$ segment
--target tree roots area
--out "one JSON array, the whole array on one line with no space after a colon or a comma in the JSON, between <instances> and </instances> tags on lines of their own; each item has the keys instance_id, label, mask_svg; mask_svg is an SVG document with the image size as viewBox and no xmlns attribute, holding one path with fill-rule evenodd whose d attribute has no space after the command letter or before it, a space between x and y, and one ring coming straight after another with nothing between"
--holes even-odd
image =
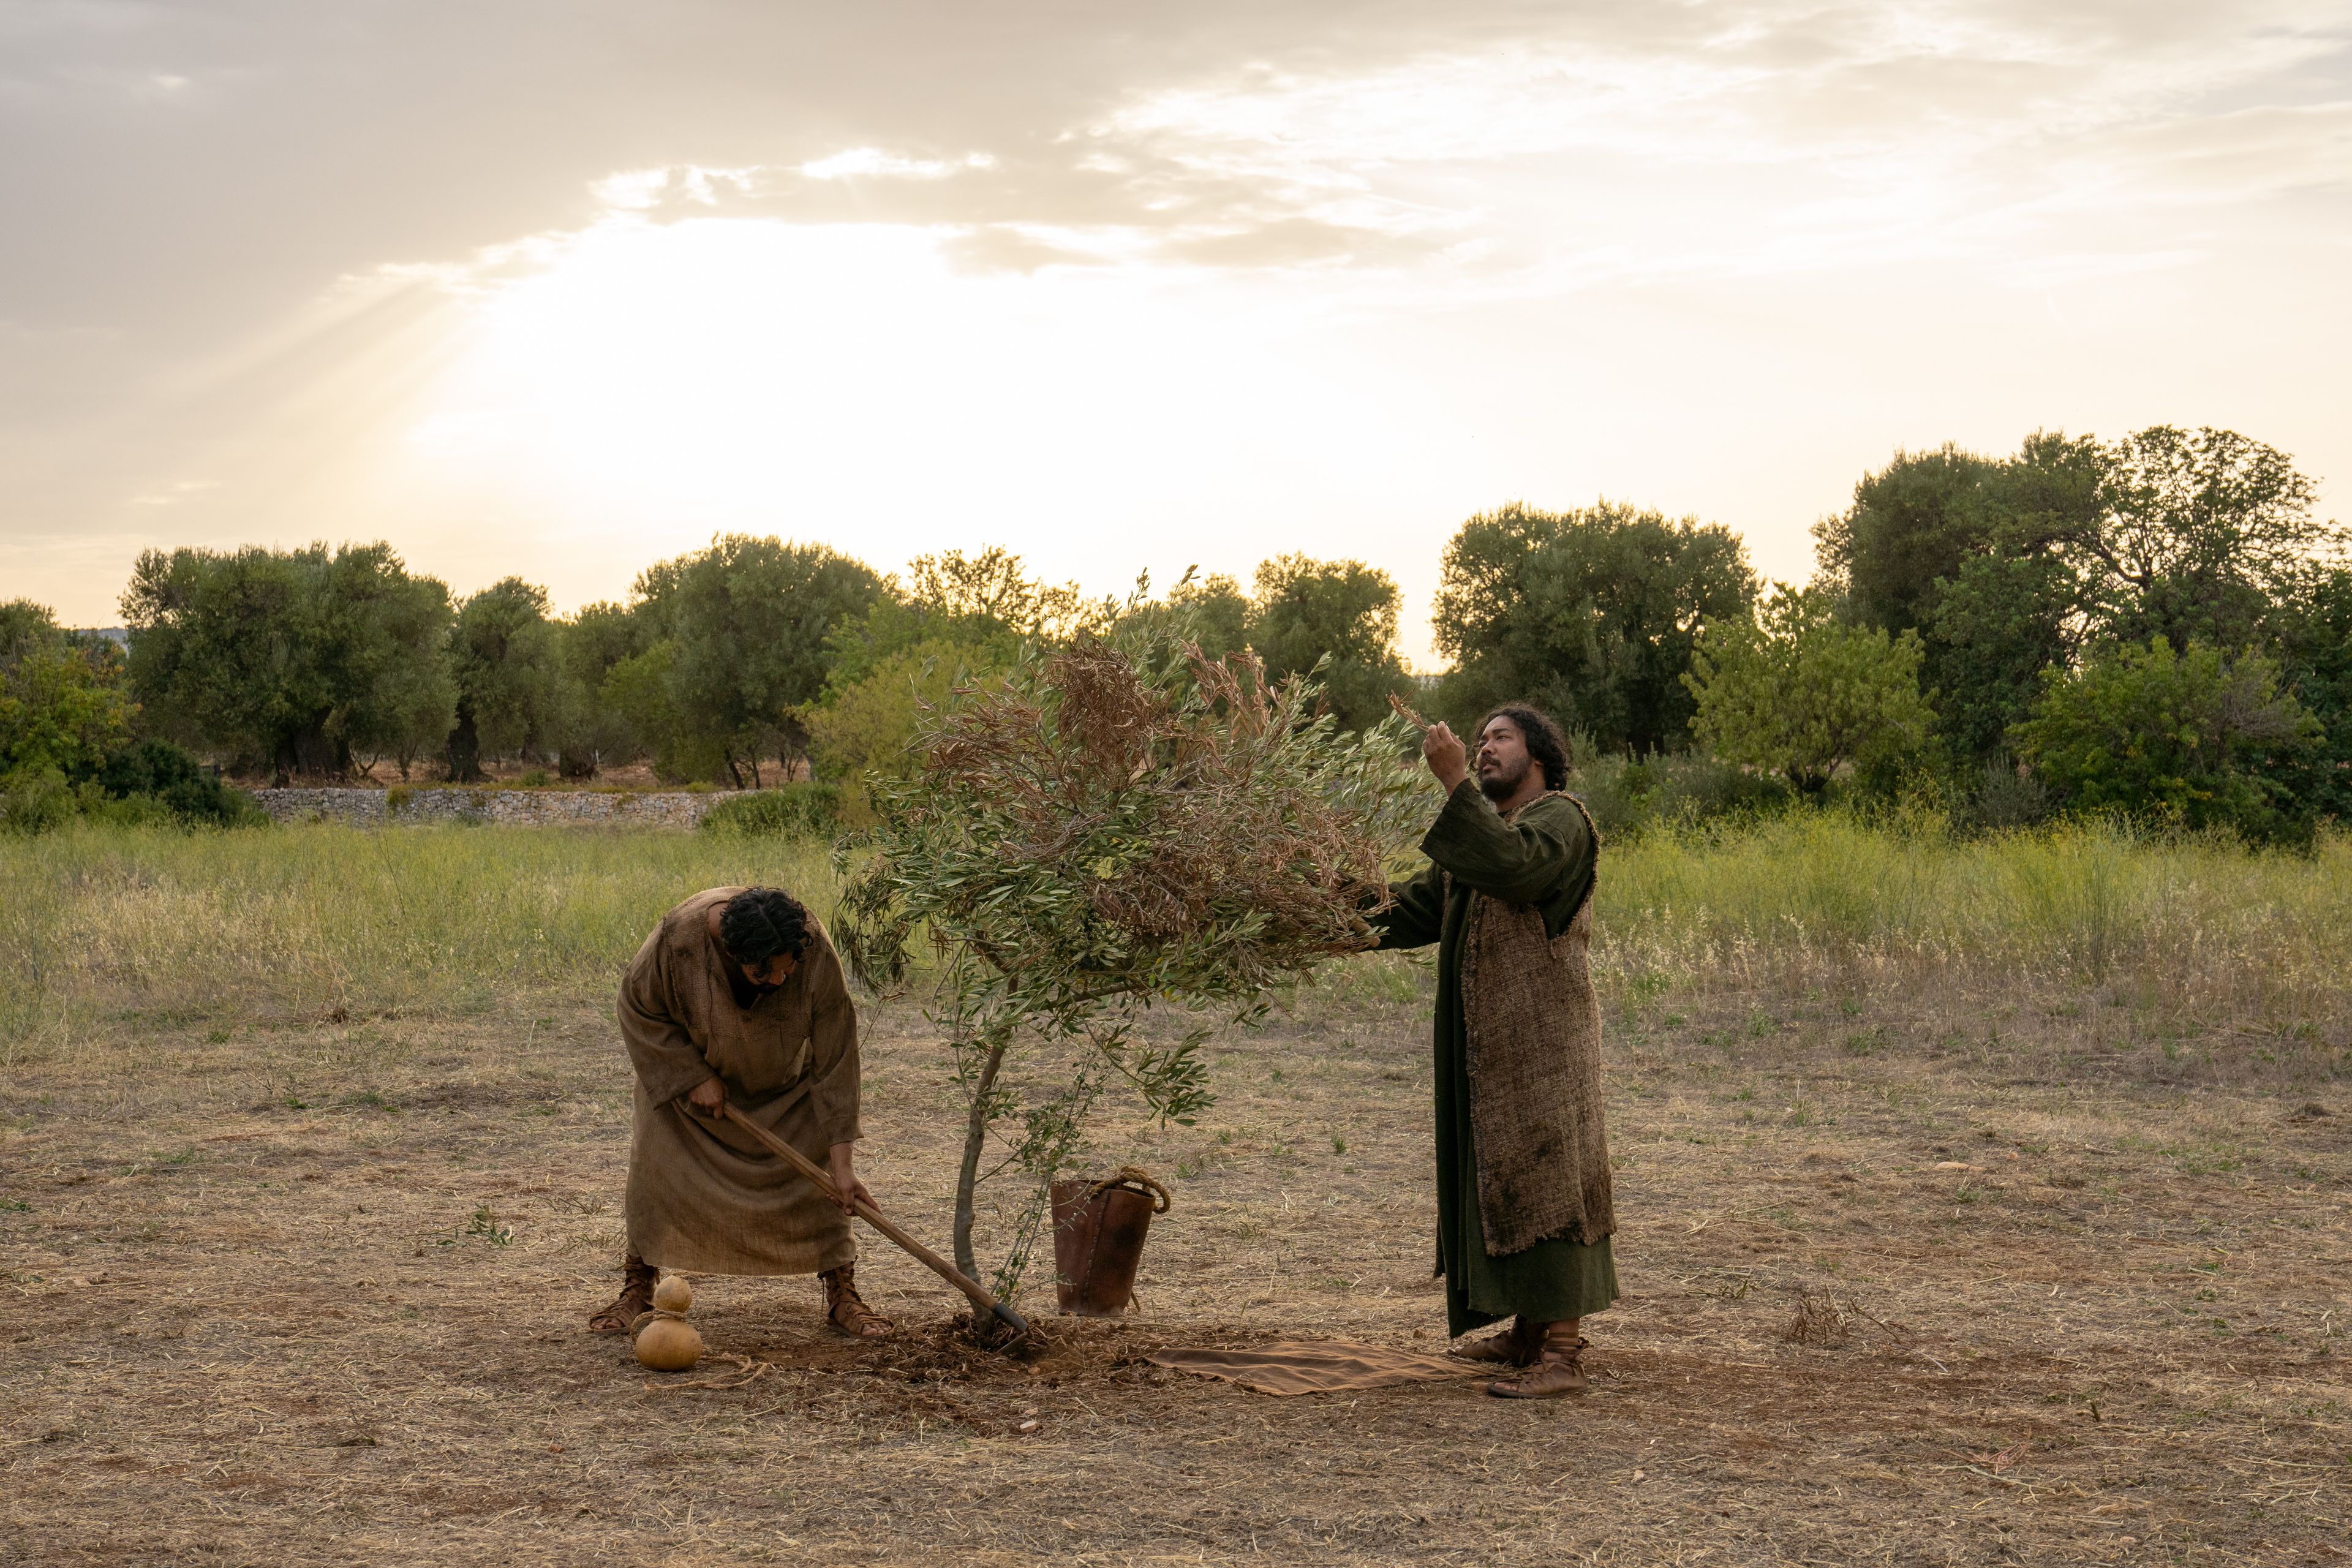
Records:
<instances>
[{"instance_id":1,"label":"tree roots area","mask_svg":"<svg viewBox=\"0 0 2352 1568\"><path fill-rule=\"evenodd\" d=\"M1215 1109L1194 1129L1101 1123L1098 1155L1151 1168L1176 1200L1150 1234L1134 1315L1114 1322L1054 1319L1048 1263L1022 1301L1041 1330L1024 1355L985 1350L959 1331L962 1302L868 1233L859 1282L900 1333L876 1344L830 1335L814 1279L698 1279L692 1318L712 1354L690 1374L659 1376L583 1325L617 1290L629 1081L603 999L516 998L462 1017L131 1018L18 1049L0 1079L0 1278L11 1300L0 1376L0 1539L22 1563L2321 1563L2351 1561L2352 1107L2338 1041L2242 1038L2098 997L1942 993L1930 979L1867 994L1693 995L1612 1006L1607 1031L1622 1302L1588 1323L1592 1392L1574 1402L1507 1403L1470 1379L1278 1399L1152 1364L1155 1348L1338 1338L1429 1351L1445 1344L1433 1235L1426 1003L1329 1003L1222 1045ZM911 1008L870 1016L863 1173L902 1224L943 1247L961 1111ZM1017 1193L982 1220L1001 1238Z\"/></svg>"}]
</instances>

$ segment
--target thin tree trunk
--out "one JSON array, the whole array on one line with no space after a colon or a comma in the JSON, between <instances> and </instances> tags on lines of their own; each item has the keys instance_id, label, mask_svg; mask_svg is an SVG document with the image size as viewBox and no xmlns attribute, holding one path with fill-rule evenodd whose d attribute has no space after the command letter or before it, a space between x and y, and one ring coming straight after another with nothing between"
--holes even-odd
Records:
<instances>
[{"instance_id":1,"label":"thin tree trunk","mask_svg":"<svg viewBox=\"0 0 2352 1568\"><path fill-rule=\"evenodd\" d=\"M959 1173L953 1228L953 1247L957 1267L969 1278L978 1279L972 1239L976 1183L987 1130L986 1109L1011 1036L1000 1037L986 1054L974 1091Z\"/></svg>"},{"instance_id":2,"label":"thin tree trunk","mask_svg":"<svg viewBox=\"0 0 2352 1568\"><path fill-rule=\"evenodd\" d=\"M480 766L479 742L474 721L470 715L464 715L452 731L446 743L446 757L447 776L451 783L478 783L487 778Z\"/></svg>"}]
</instances>

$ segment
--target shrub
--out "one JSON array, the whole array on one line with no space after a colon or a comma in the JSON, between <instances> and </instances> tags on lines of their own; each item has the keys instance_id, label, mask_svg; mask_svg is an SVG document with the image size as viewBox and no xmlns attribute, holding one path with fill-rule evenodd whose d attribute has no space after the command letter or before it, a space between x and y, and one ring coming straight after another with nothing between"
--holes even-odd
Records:
<instances>
[{"instance_id":1,"label":"shrub","mask_svg":"<svg viewBox=\"0 0 2352 1568\"><path fill-rule=\"evenodd\" d=\"M260 825L269 820L249 795L220 781L190 753L167 741L150 739L113 752L88 778L114 803L152 802L182 825L231 827ZM137 807L111 814L119 820L148 819L150 814Z\"/></svg>"},{"instance_id":2,"label":"shrub","mask_svg":"<svg viewBox=\"0 0 2352 1568\"><path fill-rule=\"evenodd\" d=\"M2193 640L2179 654L2160 637L2144 645L2110 643L2070 673L2053 672L2033 717L2013 727L2012 740L2071 810L2119 811L2136 817L2194 828L2226 827L2256 841L2308 841L2314 826L2303 788L2320 728L2291 695L2279 691L2276 667L2257 653L2228 659L2217 649Z\"/></svg>"},{"instance_id":3,"label":"shrub","mask_svg":"<svg viewBox=\"0 0 2352 1568\"><path fill-rule=\"evenodd\" d=\"M60 828L77 815L79 804L62 772L51 764L20 768L0 779L0 831L26 837Z\"/></svg>"},{"instance_id":4,"label":"shrub","mask_svg":"<svg viewBox=\"0 0 2352 1568\"><path fill-rule=\"evenodd\" d=\"M1743 821L1780 811L1795 800L1796 791L1780 775L1730 763L1705 753L1655 753L1639 758L1592 754L1589 743L1577 736L1570 741L1576 767L1568 789L1581 798L1603 837L1634 837L1654 827L1696 826L1720 820Z\"/></svg>"},{"instance_id":5,"label":"shrub","mask_svg":"<svg viewBox=\"0 0 2352 1568\"><path fill-rule=\"evenodd\" d=\"M802 838L829 837L835 831L840 815L842 792L832 784L804 781L772 789L740 794L713 806L700 820L700 829L709 833Z\"/></svg>"},{"instance_id":6,"label":"shrub","mask_svg":"<svg viewBox=\"0 0 2352 1568\"><path fill-rule=\"evenodd\" d=\"M1988 760L1975 774L1963 780L1954 790L1948 818L1949 826L1957 833L1994 832L2035 826L2050 819L2056 805L2042 778L2006 757L1997 756Z\"/></svg>"},{"instance_id":7,"label":"shrub","mask_svg":"<svg viewBox=\"0 0 2352 1568\"><path fill-rule=\"evenodd\" d=\"M116 826L243 826L266 825L269 820L249 795L220 782L189 753L170 742L150 739L111 752L95 766L86 763L68 772L52 767L20 769L0 784L0 826L18 834L49 832L81 814Z\"/></svg>"},{"instance_id":8,"label":"shrub","mask_svg":"<svg viewBox=\"0 0 2352 1568\"><path fill-rule=\"evenodd\" d=\"M1703 631L1691 674L1683 678L1697 700L1691 727L1720 757L1780 773L1807 795L1819 795L1843 767L1883 777L1898 773L1919 758L1933 716L1918 688L1921 645L1912 630L1891 638L1885 630L1842 624L1826 594L1782 589L1759 609L1754 622L1719 622Z\"/></svg>"}]
</instances>

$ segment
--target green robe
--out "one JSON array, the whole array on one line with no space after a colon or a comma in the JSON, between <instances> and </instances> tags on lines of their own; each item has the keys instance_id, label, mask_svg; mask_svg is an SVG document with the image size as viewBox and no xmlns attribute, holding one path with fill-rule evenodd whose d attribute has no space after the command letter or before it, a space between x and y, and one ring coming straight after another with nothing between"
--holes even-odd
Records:
<instances>
[{"instance_id":1,"label":"green robe","mask_svg":"<svg viewBox=\"0 0 2352 1568\"><path fill-rule=\"evenodd\" d=\"M1435 1128L1440 1270L1446 1279L1450 1332L1457 1336L1514 1313L1537 1322L1579 1318L1607 1308L1619 1295L1609 1237L1588 1246L1563 1237L1543 1241L1517 1253L1491 1257L1485 1247L1471 1117L1466 1036L1460 981L1463 933L1472 891L1541 910L1548 934L1556 937L1577 914L1595 873L1595 845L1581 812L1565 798L1540 798L1507 823L1472 779L1455 787L1421 847L1432 865L1412 879L1391 885L1392 907L1373 918L1384 950L1439 943L1434 1027ZM1442 874L1450 872L1454 885L1448 899Z\"/></svg>"}]
</instances>

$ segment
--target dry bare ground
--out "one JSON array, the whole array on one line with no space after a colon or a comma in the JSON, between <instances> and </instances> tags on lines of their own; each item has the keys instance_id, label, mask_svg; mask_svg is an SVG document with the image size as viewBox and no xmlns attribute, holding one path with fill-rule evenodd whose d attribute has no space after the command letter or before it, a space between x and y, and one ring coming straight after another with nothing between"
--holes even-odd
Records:
<instances>
[{"instance_id":1,"label":"dry bare ground","mask_svg":"<svg viewBox=\"0 0 2352 1568\"><path fill-rule=\"evenodd\" d=\"M2056 1001L1927 989L1870 999L1825 994L1648 1000L1610 1022L1622 1304L1593 1323L1595 1392L1572 1404L1507 1404L1472 1382L1277 1400L1148 1365L1151 1346L1315 1335L1427 1344L1444 1335L1432 1252L1427 1021L1417 1005L1331 1006L1232 1046L1218 1069L1223 1102L1199 1130L1110 1129L1105 1157L1139 1156L1176 1189L1147 1258L1140 1316L1118 1325L1058 1325L1026 1363L962 1346L936 1283L868 1237L866 1282L908 1333L874 1350L825 1337L812 1280L702 1280L695 1317L710 1346L773 1363L737 1389L670 1390L582 1323L614 1289L628 1086L602 1000L465 1019L283 1020L208 1032L131 1020L5 1076L0 1255L13 1299L0 1390L0 1535L16 1563L2330 1563L2352 1557L2352 1401L2340 1335L2352 1263L2352 1100L2332 1075L2295 1075L2298 1050L2334 1056L2341 1041L2215 1037L2094 994ZM943 1240L954 1110L911 1008L877 1009L868 1040L868 1180L918 1233Z\"/></svg>"}]
</instances>

